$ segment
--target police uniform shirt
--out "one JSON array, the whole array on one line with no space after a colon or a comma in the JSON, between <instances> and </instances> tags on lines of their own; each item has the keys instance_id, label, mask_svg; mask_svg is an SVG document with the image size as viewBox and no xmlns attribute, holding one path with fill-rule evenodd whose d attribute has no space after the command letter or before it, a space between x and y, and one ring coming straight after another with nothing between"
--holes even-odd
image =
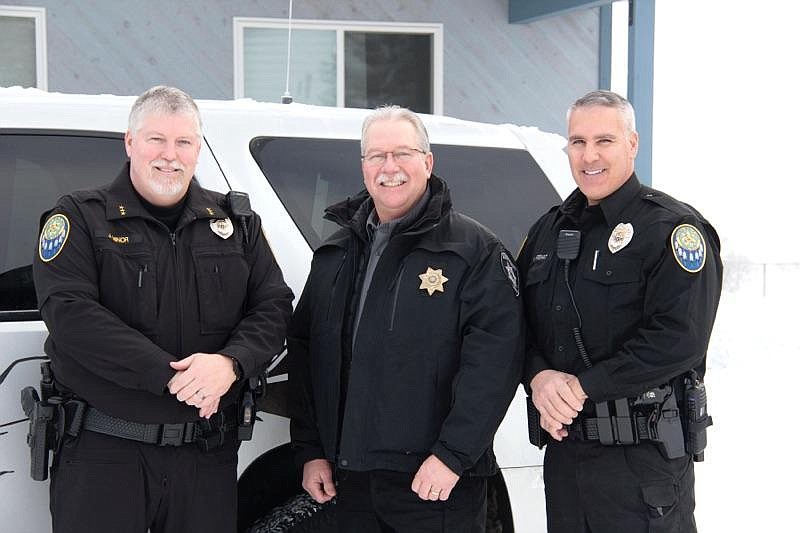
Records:
<instances>
[{"instance_id":1,"label":"police uniform shirt","mask_svg":"<svg viewBox=\"0 0 800 533\"><path fill-rule=\"evenodd\" d=\"M593 207L587 207L586 197L578 190L540 219L531 229L519 257L520 276L524 289L527 324L526 368L523 383L527 386L538 372L549 368L577 375L585 392L594 402L637 395L651 387L660 385L693 368L703 373L706 350L720 295L722 267L719 255L719 239L713 227L694 209L658 191L641 185L634 174L622 187ZM564 279L564 261L556 258L556 239L561 229L578 229L581 233L580 253L570 264L570 283L575 302L574 307ZM593 367L587 368L580 357L573 330L579 327Z\"/></svg>"}]
</instances>

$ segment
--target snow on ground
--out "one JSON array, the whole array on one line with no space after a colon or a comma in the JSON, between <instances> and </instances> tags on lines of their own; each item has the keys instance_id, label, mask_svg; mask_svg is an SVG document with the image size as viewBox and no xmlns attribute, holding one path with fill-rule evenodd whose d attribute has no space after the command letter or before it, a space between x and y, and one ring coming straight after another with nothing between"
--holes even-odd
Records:
<instances>
[{"instance_id":1,"label":"snow on ground","mask_svg":"<svg viewBox=\"0 0 800 533\"><path fill-rule=\"evenodd\" d=\"M800 265L743 265L733 263L726 265L726 283L709 349L706 382L709 399L709 411L715 423L708 431L708 444L705 462L695 464L697 509L696 516L699 531L703 533L738 531L782 532L798 531L795 509L800 468L796 448L800 415L797 411L795 379L800 373L800 326L796 309L800 296Z\"/></svg>"}]
</instances>

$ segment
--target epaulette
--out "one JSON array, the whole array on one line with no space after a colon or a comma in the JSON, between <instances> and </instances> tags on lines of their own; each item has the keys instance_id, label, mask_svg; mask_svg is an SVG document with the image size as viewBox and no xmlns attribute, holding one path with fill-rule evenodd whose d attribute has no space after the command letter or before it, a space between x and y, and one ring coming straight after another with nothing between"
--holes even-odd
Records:
<instances>
[{"instance_id":1,"label":"epaulette","mask_svg":"<svg viewBox=\"0 0 800 533\"><path fill-rule=\"evenodd\" d=\"M79 190L72 193L66 196L71 196L74 201L79 203L83 203L91 200L95 200L102 201L103 197L101 193L98 189L82 189L84 190Z\"/></svg>"},{"instance_id":2,"label":"epaulette","mask_svg":"<svg viewBox=\"0 0 800 533\"><path fill-rule=\"evenodd\" d=\"M643 200L652 202L673 213L681 218L688 217L694 217L702 220L702 216L693 208L687 204L676 199L665 193L646 186L642 186L640 196Z\"/></svg>"}]
</instances>

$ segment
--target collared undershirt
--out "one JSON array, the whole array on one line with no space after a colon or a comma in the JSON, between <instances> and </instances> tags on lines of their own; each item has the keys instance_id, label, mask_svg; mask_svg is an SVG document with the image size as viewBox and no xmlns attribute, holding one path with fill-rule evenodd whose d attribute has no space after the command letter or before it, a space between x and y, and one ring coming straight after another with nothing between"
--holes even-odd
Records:
<instances>
[{"instance_id":1,"label":"collared undershirt","mask_svg":"<svg viewBox=\"0 0 800 533\"><path fill-rule=\"evenodd\" d=\"M367 218L366 227L370 242L370 248L364 252L369 253L369 257L362 285L359 302L353 326L352 340L354 349L360 320L367 294L378 262L392 235L405 229L415 222L424 211L430 198L430 188L428 186L422 196L405 215L397 219L382 223L378 220L377 212L373 209Z\"/></svg>"}]
</instances>

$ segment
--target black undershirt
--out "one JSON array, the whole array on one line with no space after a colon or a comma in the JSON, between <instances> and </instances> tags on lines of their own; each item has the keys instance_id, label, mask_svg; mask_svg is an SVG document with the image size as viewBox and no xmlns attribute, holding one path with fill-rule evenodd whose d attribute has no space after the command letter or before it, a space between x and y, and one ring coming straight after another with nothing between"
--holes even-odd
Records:
<instances>
[{"instance_id":1,"label":"black undershirt","mask_svg":"<svg viewBox=\"0 0 800 533\"><path fill-rule=\"evenodd\" d=\"M165 225L173 232L176 230L178 222L182 214L188 193L175 205L166 207L153 205L136 192L143 206L149 214Z\"/></svg>"}]
</instances>

